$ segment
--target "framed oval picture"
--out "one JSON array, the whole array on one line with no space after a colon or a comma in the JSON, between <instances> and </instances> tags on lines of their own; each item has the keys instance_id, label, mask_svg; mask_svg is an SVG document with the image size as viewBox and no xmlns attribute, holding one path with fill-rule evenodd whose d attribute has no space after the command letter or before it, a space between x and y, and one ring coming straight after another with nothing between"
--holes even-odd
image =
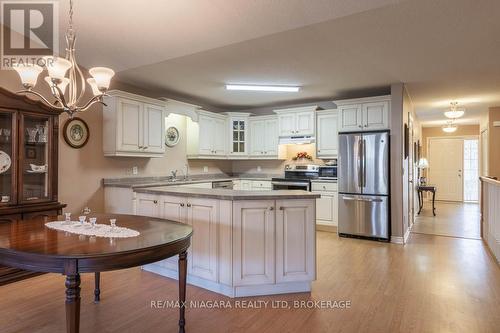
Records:
<instances>
[{"instance_id":1,"label":"framed oval picture","mask_svg":"<svg viewBox=\"0 0 500 333\"><path fill-rule=\"evenodd\" d=\"M68 145L74 148L81 148L87 144L89 137L89 130L88 126L84 120L75 116L74 118L67 120L64 126L63 131L63 135L64 139Z\"/></svg>"},{"instance_id":2,"label":"framed oval picture","mask_svg":"<svg viewBox=\"0 0 500 333\"><path fill-rule=\"evenodd\" d=\"M173 147L179 143L180 137L179 132L177 128L173 126L172 126L168 128L167 129L165 133L165 142L166 146L171 147Z\"/></svg>"}]
</instances>

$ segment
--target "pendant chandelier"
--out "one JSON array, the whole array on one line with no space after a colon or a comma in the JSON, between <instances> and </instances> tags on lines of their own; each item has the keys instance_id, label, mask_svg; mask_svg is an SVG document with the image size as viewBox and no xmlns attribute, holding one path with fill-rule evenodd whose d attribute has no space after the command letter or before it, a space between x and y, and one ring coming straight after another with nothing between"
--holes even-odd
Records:
<instances>
[{"instance_id":1,"label":"pendant chandelier","mask_svg":"<svg viewBox=\"0 0 500 333\"><path fill-rule=\"evenodd\" d=\"M461 117L465 114L465 110L462 108L458 108L458 102L451 102L450 105L450 109L449 111L445 111L444 114L447 118L454 119L460 118Z\"/></svg>"},{"instance_id":2,"label":"pendant chandelier","mask_svg":"<svg viewBox=\"0 0 500 333\"><path fill-rule=\"evenodd\" d=\"M16 92L19 94L32 94L37 96L46 104L50 107L59 111L67 112L71 118L75 113L85 111L96 103L104 104L103 99L109 87L111 79L114 75L114 70L103 67L95 67L90 69L89 72L92 77L86 80L76 61L75 50L76 35L73 26L73 0L70 0L69 21L68 29L65 35L66 41L66 54L65 58L53 56L49 56L43 57L44 65L48 72L48 76L44 78L45 82L49 85L52 96L56 100L52 103L40 93L33 90L40 74L44 69L39 65L32 63L20 63L14 68L19 75L23 86L26 89ZM92 90L94 96L85 103L81 103L85 93L86 81Z\"/></svg>"},{"instance_id":3,"label":"pendant chandelier","mask_svg":"<svg viewBox=\"0 0 500 333\"><path fill-rule=\"evenodd\" d=\"M454 124L453 120L449 121L448 120L447 124L442 127L442 130L447 133L452 133L456 131L457 130L457 126Z\"/></svg>"}]
</instances>

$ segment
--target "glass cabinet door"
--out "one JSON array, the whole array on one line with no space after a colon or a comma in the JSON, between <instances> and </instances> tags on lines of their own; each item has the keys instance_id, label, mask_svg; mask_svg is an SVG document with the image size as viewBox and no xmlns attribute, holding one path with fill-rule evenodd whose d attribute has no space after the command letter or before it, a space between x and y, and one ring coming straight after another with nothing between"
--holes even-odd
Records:
<instances>
[{"instance_id":1,"label":"glass cabinet door","mask_svg":"<svg viewBox=\"0 0 500 333\"><path fill-rule=\"evenodd\" d=\"M46 116L31 115L23 114L21 123L22 125L20 130L21 136L21 143L20 152L21 156L20 163L21 173L20 196L22 202L43 201L51 198L50 178L51 166L51 141L51 119Z\"/></svg>"},{"instance_id":2,"label":"glass cabinet door","mask_svg":"<svg viewBox=\"0 0 500 333\"><path fill-rule=\"evenodd\" d=\"M246 122L243 120L234 120L233 119L231 128L232 132L232 149L233 153L245 153L245 128Z\"/></svg>"},{"instance_id":3,"label":"glass cabinet door","mask_svg":"<svg viewBox=\"0 0 500 333\"><path fill-rule=\"evenodd\" d=\"M17 157L16 158L15 143L15 113L5 110L0 109L0 206L15 204L16 202L15 188L16 184L16 174L15 170Z\"/></svg>"}]
</instances>

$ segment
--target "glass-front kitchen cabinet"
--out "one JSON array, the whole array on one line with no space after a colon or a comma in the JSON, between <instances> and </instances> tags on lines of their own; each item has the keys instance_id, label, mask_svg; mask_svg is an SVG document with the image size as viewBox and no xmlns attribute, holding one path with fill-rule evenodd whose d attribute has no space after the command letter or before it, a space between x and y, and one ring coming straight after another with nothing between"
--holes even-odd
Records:
<instances>
[{"instance_id":1,"label":"glass-front kitchen cabinet","mask_svg":"<svg viewBox=\"0 0 500 333\"><path fill-rule=\"evenodd\" d=\"M229 128L229 154L233 157L243 157L248 156L249 144L249 134L248 125L250 113L241 113L231 112L228 120Z\"/></svg>"}]
</instances>

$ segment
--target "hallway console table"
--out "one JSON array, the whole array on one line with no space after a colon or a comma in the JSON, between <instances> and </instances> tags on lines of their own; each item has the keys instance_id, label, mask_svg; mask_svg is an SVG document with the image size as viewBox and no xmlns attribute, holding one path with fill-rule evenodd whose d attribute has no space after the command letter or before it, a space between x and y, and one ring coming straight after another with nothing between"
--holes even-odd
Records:
<instances>
[{"instance_id":1,"label":"hallway console table","mask_svg":"<svg viewBox=\"0 0 500 333\"><path fill-rule=\"evenodd\" d=\"M185 301L186 293L187 259L187 250L191 242L192 228L188 225L161 219L127 215L97 215L90 215L98 218L98 223L104 224L111 218L116 218L118 226L134 229L141 233L138 237L120 238L91 237L49 229L45 226L45 222L62 220L62 218L52 217L40 218L32 220L14 220L0 224L0 264L36 272L45 272L60 273L66 276L66 322L67 332L75 333L79 332L80 310L80 274L108 271L140 266L178 255L179 277L179 300L182 305ZM180 306L179 332L184 332L185 320L184 316L185 308Z\"/></svg>"},{"instance_id":2,"label":"hallway console table","mask_svg":"<svg viewBox=\"0 0 500 333\"><path fill-rule=\"evenodd\" d=\"M431 192L432 194L432 211L434 216L436 216L435 201L436 192L437 190L435 186L429 185L419 185L417 188L419 204L419 210L417 214L420 214L423 207L423 193L426 192Z\"/></svg>"}]
</instances>

